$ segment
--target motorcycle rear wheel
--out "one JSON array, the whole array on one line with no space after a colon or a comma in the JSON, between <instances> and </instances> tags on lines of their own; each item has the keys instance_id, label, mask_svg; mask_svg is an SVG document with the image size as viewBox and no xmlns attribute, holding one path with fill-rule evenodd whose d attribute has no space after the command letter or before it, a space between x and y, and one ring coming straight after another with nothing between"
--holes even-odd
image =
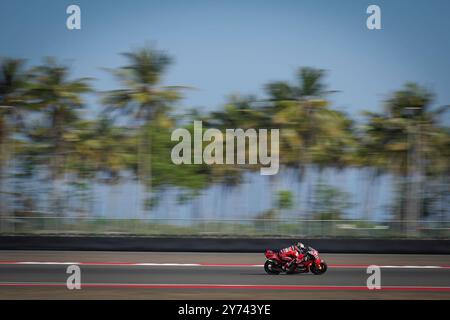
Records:
<instances>
[{"instance_id":1,"label":"motorcycle rear wheel","mask_svg":"<svg viewBox=\"0 0 450 320\"><path fill-rule=\"evenodd\" d=\"M273 261L267 260L264 265L264 270L265 270L267 274L273 275L277 275L281 272L279 271L278 271L273 268L274 264Z\"/></svg>"}]
</instances>

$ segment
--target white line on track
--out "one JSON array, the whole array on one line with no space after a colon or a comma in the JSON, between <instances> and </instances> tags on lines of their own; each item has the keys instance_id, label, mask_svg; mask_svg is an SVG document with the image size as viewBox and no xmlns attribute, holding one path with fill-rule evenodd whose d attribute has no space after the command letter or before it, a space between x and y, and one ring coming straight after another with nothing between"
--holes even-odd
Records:
<instances>
[{"instance_id":1,"label":"white line on track","mask_svg":"<svg viewBox=\"0 0 450 320\"><path fill-rule=\"evenodd\" d=\"M144 262L140 263L122 262L76 262L40 261L0 261L0 265L74 265L97 266L139 266L171 267L263 267L263 264L236 264L202 263L156 263ZM442 265L444 266L426 265L377 265L381 268L400 269L450 269L450 266ZM330 264L330 268L366 268L370 265L342 264L335 264L337 265Z\"/></svg>"},{"instance_id":2,"label":"white line on track","mask_svg":"<svg viewBox=\"0 0 450 320\"><path fill-rule=\"evenodd\" d=\"M144 283L86 283L81 285L82 287L101 288L113 288L158 289L247 289L270 290L308 290L355 291L364 291L369 290L366 286L324 285L269 285L247 284L178 284ZM430 286L383 286L378 290L370 290L374 292L382 290L393 291L441 291L448 292L450 291L450 287ZM66 283L54 282L0 282L0 287L66 287Z\"/></svg>"}]
</instances>

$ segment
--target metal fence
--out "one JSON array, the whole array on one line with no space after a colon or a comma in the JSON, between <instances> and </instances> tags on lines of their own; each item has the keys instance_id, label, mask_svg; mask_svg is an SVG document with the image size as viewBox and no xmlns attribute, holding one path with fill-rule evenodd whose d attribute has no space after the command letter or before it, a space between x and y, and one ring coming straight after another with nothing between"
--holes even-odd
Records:
<instances>
[{"instance_id":1,"label":"metal fence","mask_svg":"<svg viewBox=\"0 0 450 320\"><path fill-rule=\"evenodd\" d=\"M136 235L159 236L230 236L253 237L293 237L316 238L414 238L441 239L450 239L450 221L393 221L343 220L315 220L293 219L161 219L155 218L119 219L92 217L27 216L29 217L0 217L0 231L1 235L20 234L47 235L51 234L82 235Z\"/></svg>"}]
</instances>

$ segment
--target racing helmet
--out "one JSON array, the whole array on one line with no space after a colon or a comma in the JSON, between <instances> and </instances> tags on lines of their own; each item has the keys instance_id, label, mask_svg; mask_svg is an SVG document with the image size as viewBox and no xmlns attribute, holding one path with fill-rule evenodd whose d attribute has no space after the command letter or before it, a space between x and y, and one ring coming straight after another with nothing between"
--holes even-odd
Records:
<instances>
[{"instance_id":1,"label":"racing helmet","mask_svg":"<svg viewBox=\"0 0 450 320\"><path fill-rule=\"evenodd\" d=\"M305 248L304 244L300 242L298 242L297 241L296 246L299 251L303 251Z\"/></svg>"}]
</instances>

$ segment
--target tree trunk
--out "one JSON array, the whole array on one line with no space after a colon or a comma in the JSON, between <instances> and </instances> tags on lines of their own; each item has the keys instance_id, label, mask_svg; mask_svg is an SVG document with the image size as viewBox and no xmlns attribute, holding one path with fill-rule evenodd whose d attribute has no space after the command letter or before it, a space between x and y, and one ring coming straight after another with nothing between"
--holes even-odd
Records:
<instances>
[{"instance_id":1,"label":"tree trunk","mask_svg":"<svg viewBox=\"0 0 450 320\"><path fill-rule=\"evenodd\" d=\"M372 219L373 219L373 208L374 194L373 190L375 185L376 178L377 176L376 169L372 168L369 168L367 174L367 179L366 192L364 202L364 214L363 216L364 220L368 221Z\"/></svg>"},{"instance_id":2,"label":"tree trunk","mask_svg":"<svg viewBox=\"0 0 450 320\"><path fill-rule=\"evenodd\" d=\"M7 175L6 172L7 172L6 168L7 168L9 162L9 158L10 154L9 153L7 133L8 131L7 124L5 119L2 115L0 118L0 232L4 231L5 223L6 223L5 219L8 215L9 209L7 201L6 202L7 197L5 196L6 192L5 188L4 188Z\"/></svg>"},{"instance_id":3,"label":"tree trunk","mask_svg":"<svg viewBox=\"0 0 450 320\"><path fill-rule=\"evenodd\" d=\"M147 121L140 129L141 131L139 140L138 145L138 183L142 183L146 190L144 191L148 196L151 202L153 202L152 195L152 177L151 168L152 164L151 160L152 152L151 134L150 130L151 122Z\"/></svg>"}]
</instances>

